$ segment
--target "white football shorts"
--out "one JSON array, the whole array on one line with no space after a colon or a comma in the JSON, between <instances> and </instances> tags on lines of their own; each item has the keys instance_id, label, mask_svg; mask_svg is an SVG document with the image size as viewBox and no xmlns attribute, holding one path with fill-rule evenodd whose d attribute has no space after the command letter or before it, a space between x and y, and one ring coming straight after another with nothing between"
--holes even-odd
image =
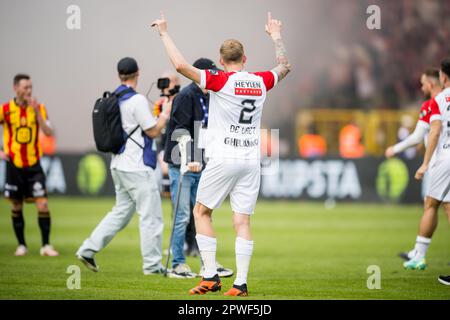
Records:
<instances>
[{"instance_id":1,"label":"white football shorts","mask_svg":"<svg viewBox=\"0 0 450 320\"><path fill-rule=\"evenodd\" d=\"M429 179L427 196L442 202L450 202L450 158L443 158L436 161L429 170Z\"/></svg>"},{"instance_id":2,"label":"white football shorts","mask_svg":"<svg viewBox=\"0 0 450 320\"><path fill-rule=\"evenodd\" d=\"M252 215L254 211L258 196L260 187L260 161L250 161L231 159L210 159L205 168L201 176L197 192L197 202L198 202L210 209L218 209L229 194L232 211L236 213Z\"/></svg>"}]
</instances>

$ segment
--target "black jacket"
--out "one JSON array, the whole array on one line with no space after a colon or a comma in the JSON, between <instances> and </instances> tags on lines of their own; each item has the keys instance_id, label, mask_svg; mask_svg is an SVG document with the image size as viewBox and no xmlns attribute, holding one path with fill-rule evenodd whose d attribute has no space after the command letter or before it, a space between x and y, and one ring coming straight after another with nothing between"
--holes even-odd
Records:
<instances>
[{"instance_id":1,"label":"black jacket","mask_svg":"<svg viewBox=\"0 0 450 320\"><path fill-rule=\"evenodd\" d=\"M171 156L174 148L178 145L176 138L185 133L189 133L193 141L188 146L188 162L195 161L204 164L203 153L203 149L198 149L198 137L194 137L195 131L197 135L201 126L201 122L204 117L204 113L200 98L202 98L207 109L209 106L209 94L204 94L197 84L193 83L184 88L173 100L171 115L166 131L166 136L164 157L164 161L170 164L179 165L180 159L179 152L174 152L175 156Z\"/></svg>"}]
</instances>

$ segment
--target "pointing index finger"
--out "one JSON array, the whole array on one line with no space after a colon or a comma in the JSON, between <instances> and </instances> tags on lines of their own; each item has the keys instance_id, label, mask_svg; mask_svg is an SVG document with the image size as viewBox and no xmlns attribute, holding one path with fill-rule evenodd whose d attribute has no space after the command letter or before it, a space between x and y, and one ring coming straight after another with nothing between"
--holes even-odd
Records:
<instances>
[{"instance_id":1,"label":"pointing index finger","mask_svg":"<svg viewBox=\"0 0 450 320\"><path fill-rule=\"evenodd\" d=\"M272 19L272 15L270 11L268 13L268 23L270 23Z\"/></svg>"}]
</instances>

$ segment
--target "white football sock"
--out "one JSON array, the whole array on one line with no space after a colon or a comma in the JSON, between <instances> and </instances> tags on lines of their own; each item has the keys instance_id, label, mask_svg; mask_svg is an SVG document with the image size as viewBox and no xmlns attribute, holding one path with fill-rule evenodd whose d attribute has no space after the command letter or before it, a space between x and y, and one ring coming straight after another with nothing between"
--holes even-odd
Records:
<instances>
[{"instance_id":1,"label":"white football sock","mask_svg":"<svg viewBox=\"0 0 450 320\"><path fill-rule=\"evenodd\" d=\"M409 259L413 259L414 258L416 254L416 250L414 249L413 249L407 253L407 255Z\"/></svg>"},{"instance_id":2,"label":"white football sock","mask_svg":"<svg viewBox=\"0 0 450 320\"><path fill-rule=\"evenodd\" d=\"M418 236L417 235L415 248L416 254L414 258L416 260L420 260L426 257L426 252L430 244L431 240L431 238L427 238L420 236Z\"/></svg>"},{"instance_id":3,"label":"white football sock","mask_svg":"<svg viewBox=\"0 0 450 320\"><path fill-rule=\"evenodd\" d=\"M204 268L204 273L203 278L210 278L217 274L216 259L216 251L217 243L216 238L214 238L199 234L196 235L197 245L198 245Z\"/></svg>"},{"instance_id":4,"label":"white football sock","mask_svg":"<svg viewBox=\"0 0 450 320\"><path fill-rule=\"evenodd\" d=\"M236 260L237 274L236 278L234 282L235 285L242 285L247 283L247 276L249 268L251 258L253 250L253 242L239 237L237 237L235 244Z\"/></svg>"}]
</instances>

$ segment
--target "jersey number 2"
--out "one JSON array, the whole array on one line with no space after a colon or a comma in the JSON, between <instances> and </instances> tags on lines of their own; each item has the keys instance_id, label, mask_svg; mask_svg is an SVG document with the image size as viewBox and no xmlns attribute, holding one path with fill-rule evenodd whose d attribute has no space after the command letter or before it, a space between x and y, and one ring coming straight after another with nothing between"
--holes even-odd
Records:
<instances>
[{"instance_id":1,"label":"jersey number 2","mask_svg":"<svg viewBox=\"0 0 450 320\"><path fill-rule=\"evenodd\" d=\"M253 116L247 116L246 114L252 113L256 108L255 104L256 100L252 100L248 99L249 100L244 100L242 103L243 108L240 114L239 123L242 124L251 124L252 122ZM250 105L252 107L246 107L246 105Z\"/></svg>"}]
</instances>

